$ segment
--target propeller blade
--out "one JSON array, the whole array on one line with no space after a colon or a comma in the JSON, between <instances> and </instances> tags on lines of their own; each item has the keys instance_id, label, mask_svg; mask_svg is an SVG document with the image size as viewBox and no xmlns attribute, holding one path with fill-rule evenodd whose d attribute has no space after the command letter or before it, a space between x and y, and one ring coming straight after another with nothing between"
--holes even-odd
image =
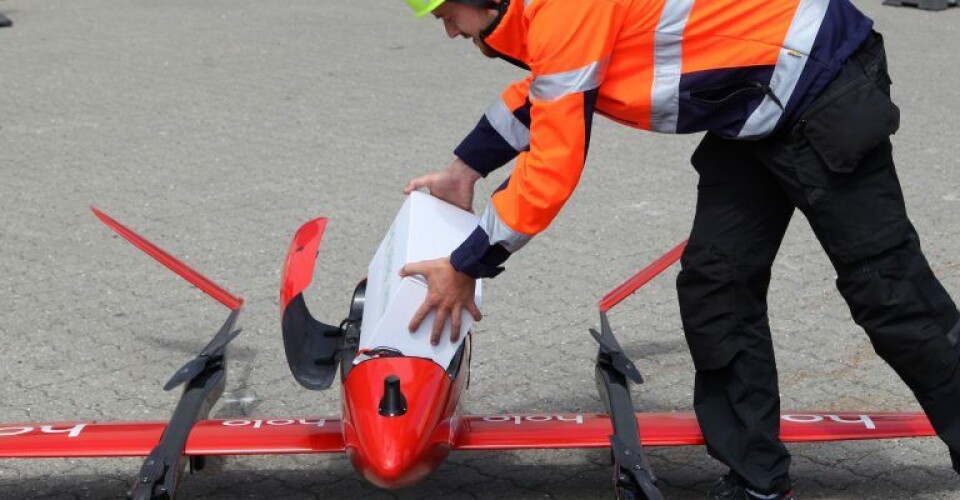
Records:
<instances>
[{"instance_id":1,"label":"propeller blade","mask_svg":"<svg viewBox=\"0 0 960 500\"><path fill-rule=\"evenodd\" d=\"M211 356L217 354L231 341L239 334L241 330L234 330L234 326L239 315L240 310L233 310L230 314L214 337L200 353L202 355Z\"/></svg>"},{"instance_id":2,"label":"propeller blade","mask_svg":"<svg viewBox=\"0 0 960 500\"><path fill-rule=\"evenodd\" d=\"M590 332L599 344L601 353L607 356L611 365L615 368L627 378L635 383L639 384L643 383L643 379L639 371L631 360L626 356L612 331L605 313L601 311L601 333L591 328Z\"/></svg>"},{"instance_id":3,"label":"propeller blade","mask_svg":"<svg viewBox=\"0 0 960 500\"><path fill-rule=\"evenodd\" d=\"M214 337L195 358L184 365L172 376L164 386L164 391L169 391L183 383L188 382L203 372L210 362L221 357L226 346L241 333L242 329L232 330L239 315L240 310L233 310L228 317L218 332Z\"/></svg>"},{"instance_id":4,"label":"propeller blade","mask_svg":"<svg viewBox=\"0 0 960 500\"><path fill-rule=\"evenodd\" d=\"M198 375L205 369L210 358L205 356L198 356L181 367L168 381L163 388L165 391L169 391L183 383L190 381Z\"/></svg>"}]
</instances>

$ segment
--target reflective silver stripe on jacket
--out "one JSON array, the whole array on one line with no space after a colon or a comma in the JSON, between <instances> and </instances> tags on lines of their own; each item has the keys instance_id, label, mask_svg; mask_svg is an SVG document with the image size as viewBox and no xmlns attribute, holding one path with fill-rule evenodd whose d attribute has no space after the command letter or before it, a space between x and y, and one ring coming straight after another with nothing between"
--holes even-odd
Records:
<instances>
[{"instance_id":1,"label":"reflective silver stripe on jacket","mask_svg":"<svg viewBox=\"0 0 960 500\"><path fill-rule=\"evenodd\" d=\"M555 101L569 94L592 90L600 86L610 58L606 58L576 69L565 72L538 76L534 78L530 86L529 92L531 99L542 101Z\"/></svg>"},{"instance_id":2,"label":"reflective silver stripe on jacket","mask_svg":"<svg viewBox=\"0 0 960 500\"><path fill-rule=\"evenodd\" d=\"M659 132L677 133L679 110L679 89L682 67L682 44L685 28L695 0L667 0L655 33L654 64L651 116L651 130Z\"/></svg>"},{"instance_id":3,"label":"reflective silver stripe on jacket","mask_svg":"<svg viewBox=\"0 0 960 500\"><path fill-rule=\"evenodd\" d=\"M490 105L485 114L485 115L490 124L507 143L516 151L524 151L529 149L530 137L529 129L514 115L503 100L499 98Z\"/></svg>"},{"instance_id":4,"label":"reflective silver stripe on jacket","mask_svg":"<svg viewBox=\"0 0 960 500\"><path fill-rule=\"evenodd\" d=\"M773 131L785 111L781 106L787 106L804 69L827 11L829 0L801 0L779 55L770 84L771 89L779 102L767 95L760 105L748 118L739 135L740 138L762 137L769 134Z\"/></svg>"},{"instance_id":5,"label":"reflective silver stripe on jacket","mask_svg":"<svg viewBox=\"0 0 960 500\"><path fill-rule=\"evenodd\" d=\"M489 237L490 245L499 244L503 245L505 249L512 253L516 252L532 239L532 236L520 233L513 230L500 219L492 202L489 202L482 215L479 224Z\"/></svg>"}]
</instances>

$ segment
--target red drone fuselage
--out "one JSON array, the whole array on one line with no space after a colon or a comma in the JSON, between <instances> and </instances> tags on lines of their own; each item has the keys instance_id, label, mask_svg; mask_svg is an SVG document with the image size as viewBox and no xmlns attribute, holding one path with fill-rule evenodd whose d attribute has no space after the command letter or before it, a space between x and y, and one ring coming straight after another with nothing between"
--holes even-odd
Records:
<instances>
[{"instance_id":1,"label":"red drone fuselage","mask_svg":"<svg viewBox=\"0 0 960 500\"><path fill-rule=\"evenodd\" d=\"M342 386L343 435L346 452L353 466L369 481L384 488L399 488L415 483L427 476L441 464L454 446L458 426L456 409L468 379L468 361L465 352L464 367L452 380L449 373L431 360L406 357L387 357L368 360L352 368ZM384 379L394 375L400 379L400 390L407 402L407 410L403 415L383 416L379 409L384 389Z\"/></svg>"}]
</instances>

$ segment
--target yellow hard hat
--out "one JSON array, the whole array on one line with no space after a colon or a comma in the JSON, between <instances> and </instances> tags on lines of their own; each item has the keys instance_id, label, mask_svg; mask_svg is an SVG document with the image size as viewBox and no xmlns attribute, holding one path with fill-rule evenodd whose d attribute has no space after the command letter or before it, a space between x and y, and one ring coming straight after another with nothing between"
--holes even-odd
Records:
<instances>
[{"instance_id":1,"label":"yellow hard hat","mask_svg":"<svg viewBox=\"0 0 960 500\"><path fill-rule=\"evenodd\" d=\"M446 0L405 0L408 5L417 17L422 17L428 14L441 5Z\"/></svg>"},{"instance_id":2,"label":"yellow hard hat","mask_svg":"<svg viewBox=\"0 0 960 500\"><path fill-rule=\"evenodd\" d=\"M418 18L426 15L444 3L445 0L405 0L408 5L413 11ZM448 0L452 2L477 7L495 7L494 3L490 0Z\"/></svg>"}]
</instances>

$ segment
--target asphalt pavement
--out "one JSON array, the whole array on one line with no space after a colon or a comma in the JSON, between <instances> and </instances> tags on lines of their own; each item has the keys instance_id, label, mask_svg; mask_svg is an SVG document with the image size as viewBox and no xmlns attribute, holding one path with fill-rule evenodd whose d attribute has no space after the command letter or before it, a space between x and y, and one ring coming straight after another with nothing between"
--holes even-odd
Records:
<instances>
[{"instance_id":1,"label":"asphalt pavement","mask_svg":"<svg viewBox=\"0 0 960 500\"><path fill-rule=\"evenodd\" d=\"M160 390L167 378L214 334L227 311L114 235L87 208L96 205L247 300L241 320L244 332L233 344L228 387L215 416L335 416L340 408L336 393L306 392L288 374L280 340L277 284L289 239L300 224L318 215L330 218L308 301L316 316L334 323L346 315L350 295L402 201L402 189L409 177L447 165L453 148L505 85L523 73L505 63L484 59L468 41L447 39L438 21L412 19L402 1L230 0L0 0L0 11L16 24L0 31L0 383L0 422L84 420L166 420L178 395ZM692 223L697 178L688 161L698 136L666 137L628 129L598 118L582 185L552 227L510 260L505 274L485 284L485 317L475 335L472 381L462 409L477 413L602 412L593 381L594 344L586 330L597 323L596 300L685 237ZM878 1L857 1L886 36L896 100L904 113L894 150L911 215L933 269L953 296L960 298L960 56L960 8L937 13L881 6ZM507 453L457 453L422 484L396 492L382 491L359 479L343 456L232 457L182 482L182 498L253 499L425 498L532 499L610 498L610 474L605 451L547 451ZM775 266L769 301L785 410L918 410L909 390L875 354L834 288L834 273L801 214L796 215ZM790 445L800 499L960 499L960 478L950 469L946 447L936 439ZM694 370L682 336L672 269L611 312L611 323L648 382L633 392L638 410L681 411L690 409ZM94 499L122 497L140 467L140 460L0 460L0 499ZM699 499L723 469L699 447L652 450L651 458L668 499ZM507 174L497 172L479 186L476 208Z\"/></svg>"}]
</instances>

